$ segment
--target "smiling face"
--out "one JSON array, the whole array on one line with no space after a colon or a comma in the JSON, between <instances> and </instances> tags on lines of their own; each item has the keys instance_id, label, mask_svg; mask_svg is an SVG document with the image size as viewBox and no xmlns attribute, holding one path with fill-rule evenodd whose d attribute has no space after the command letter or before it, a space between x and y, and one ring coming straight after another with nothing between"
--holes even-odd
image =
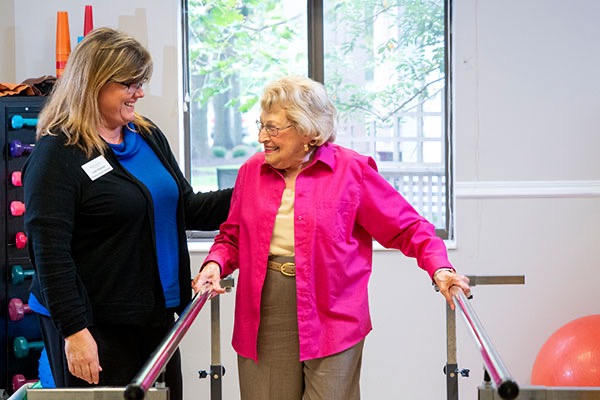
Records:
<instances>
[{"instance_id":1,"label":"smiling face","mask_svg":"<svg viewBox=\"0 0 600 400\"><path fill-rule=\"evenodd\" d=\"M289 127L284 129L280 129L277 136L270 136L264 128L259 131L259 142L264 146L265 161L276 169L285 170L293 170L300 169L303 163L307 162L310 156L310 152L305 151L305 144L310 143L310 138L301 134L293 124L289 120L285 111L281 109L276 109L270 112L263 111L260 117L260 121L263 125L278 128Z\"/></svg>"},{"instance_id":2,"label":"smiling face","mask_svg":"<svg viewBox=\"0 0 600 400\"><path fill-rule=\"evenodd\" d=\"M106 131L111 132L119 130L129 122L134 121L135 115L135 104L137 100L144 97L144 92L142 87L138 88L131 95L126 85L119 83L110 81L104 85L100 91L98 98L98 105L102 120L103 127ZM134 88L135 84L130 86Z\"/></svg>"}]
</instances>

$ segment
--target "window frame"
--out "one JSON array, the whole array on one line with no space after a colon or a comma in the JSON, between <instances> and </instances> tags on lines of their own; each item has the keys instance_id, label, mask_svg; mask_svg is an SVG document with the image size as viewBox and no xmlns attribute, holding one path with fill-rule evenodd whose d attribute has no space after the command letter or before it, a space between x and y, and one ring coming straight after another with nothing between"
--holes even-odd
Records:
<instances>
[{"instance_id":1,"label":"window frame","mask_svg":"<svg viewBox=\"0 0 600 400\"><path fill-rule=\"evenodd\" d=\"M444 133L443 137L444 145L445 192L446 196L445 206L445 225L444 229L436 228L436 235L447 241L454 240L454 177L453 170L454 166L453 115L453 72L452 68L453 51L452 22L453 0L444 0L444 31L445 49L444 72ZM324 83L325 74L324 69L324 35L323 0L307 0L308 67L309 77L319 82ZM183 136L184 154L183 173L191 182L191 144L190 131L191 123L189 57L188 53L189 45L189 37L188 0L181 0L182 57L183 111ZM216 232L205 232L191 231L187 233L189 239L212 239Z\"/></svg>"}]
</instances>

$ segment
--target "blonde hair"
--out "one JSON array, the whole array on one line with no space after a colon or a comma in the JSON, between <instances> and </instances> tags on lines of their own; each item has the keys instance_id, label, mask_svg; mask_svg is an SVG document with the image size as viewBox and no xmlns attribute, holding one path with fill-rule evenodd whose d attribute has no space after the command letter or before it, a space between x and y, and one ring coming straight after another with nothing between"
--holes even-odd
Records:
<instances>
[{"instance_id":1,"label":"blonde hair","mask_svg":"<svg viewBox=\"0 0 600 400\"><path fill-rule=\"evenodd\" d=\"M150 54L136 39L124 33L108 28L98 28L89 33L75 48L70 55L63 75L57 80L50 97L38 117L37 132L37 139L47 135L65 135L67 145L75 145L82 149L89 158L95 150L103 154L108 147L98 133L103 121L98 104L99 91L109 82L143 82L149 79L152 74L153 66ZM151 124L136 112L133 123L140 129L147 132Z\"/></svg>"},{"instance_id":2,"label":"blonde hair","mask_svg":"<svg viewBox=\"0 0 600 400\"><path fill-rule=\"evenodd\" d=\"M264 90L261 100L261 107L263 111L270 112L281 110L285 111L290 122L304 135L312 138L310 145L319 146L327 142L334 142L336 135L336 119L337 111L322 84L306 77L298 76L288 76L270 83Z\"/></svg>"}]
</instances>

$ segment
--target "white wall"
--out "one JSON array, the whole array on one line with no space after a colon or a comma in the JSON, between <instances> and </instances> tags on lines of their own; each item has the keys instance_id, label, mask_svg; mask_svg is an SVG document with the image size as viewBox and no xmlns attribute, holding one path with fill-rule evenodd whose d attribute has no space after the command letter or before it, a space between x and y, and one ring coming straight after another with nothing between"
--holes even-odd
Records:
<instances>
[{"instance_id":1,"label":"white wall","mask_svg":"<svg viewBox=\"0 0 600 400\"><path fill-rule=\"evenodd\" d=\"M596 120L600 85L595 73L600 62L599 25L600 2L593 0L457 0L454 5L456 238L449 255L458 270L469 275L525 275L525 286L475 286L473 305L505 363L520 384L527 385L536 353L550 334L565 323L581 316L599 313L595 273L600 257L600 166L596 155L600 146ZM446 397L443 367L446 361L445 306L440 296L433 291L426 275L409 259L396 252L379 251L374 255L374 272L370 287L374 330L367 338L364 356L362 384L364 399L441 399ZM158 68L141 107L171 135L172 146L177 147L178 110L176 65L178 2L140 1L87 1L94 6L95 26L106 25L128 30L149 46ZM16 70L16 81L53 72L54 21L57 8L69 11L73 40L83 25L83 6L67 1L0 1L1 11L14 9L14 21L1 21L3 33L15 25L15 60L2 56L0 74ZM210 366L210 320L207 306L182 343L186 399L209 398L209 380L197 380L197 371ZM475 400L482 377L482 360L460 316L457 320L458 367L471 369L471 378L459 378L461 400ZM221 298L222 364L228 369L223 381L223 400L238 399L235 355L230 346L234 292ZM192 255L195 270L206 253L199 251Z\"/></svg>"},{"instance_id":2,"label":"white wall","mask_svg":"<svg viewBox=\"0 0 600 400\"><path fill-rule=\"evenodd\" d=\"M92 5L94 28L105 26L125 31L135 37L151 51L154 63L154 75L145 89L145 98L139 102L137 111L153 119L169 138L175 154L179 153L180 110L178 104L180 89L179 59L180 55L178 40L179 34L179 1L144 0L106 1L93 0L79 1L57 0L53 1L35 0L18 1L10 0L0 0L0 29L7 34L6 38L14 43L14 52L5 57L3 52L0 64L0 82L21 82L26 79L48 75L56 76L55 61L56 27L57 11L67 11L68 15L72 49L76 46L78 37L83 35L84 13L85 5ZM8 44L2 44L0 49L7 47L11 50ZM4 36L0 42L4 42Z\"/></svg>"},{"instance_id":3,"label":"white wall","mask_svg":"<svg viewBox=\"0 0 600 400\"><path fill-rule=\"evenodd\" d=\"M13 1L0 0L0 78L0 82L15 82L15 38L14 13L14 6Z\"/></svg>"}]
</instances>

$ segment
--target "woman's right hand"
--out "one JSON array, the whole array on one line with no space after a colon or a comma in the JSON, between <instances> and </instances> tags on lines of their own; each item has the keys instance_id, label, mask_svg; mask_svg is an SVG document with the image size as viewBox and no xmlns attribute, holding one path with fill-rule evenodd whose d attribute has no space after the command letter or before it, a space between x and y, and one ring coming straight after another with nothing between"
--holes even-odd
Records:
<instances>
[{"instance_id":1,"label":"woman's right hand","mask_svg":"<svg viewBox=\"0 0 600 400\"><path fill-rule=\"evenodd\" d=\"M99 384L99 374L102 370L99 360L96 342L87 328L65 338L65 353L70 373L75 376L91 384Z\"/></svg>"},{"instance_id":2,"label":"woman's right hand","mask_svg":"<svg viewBox=\"0 0 600 400\"><path fill-rule=\"evenodd\" d=\"M211 261L204 265L202 269L192 281L192 287L195 293L203 293L211 289L217 294L221 294L225 293L225 290L220 284L221 277L220 279L221 270L219 264Z\"/></svg>"}]
</instances>

